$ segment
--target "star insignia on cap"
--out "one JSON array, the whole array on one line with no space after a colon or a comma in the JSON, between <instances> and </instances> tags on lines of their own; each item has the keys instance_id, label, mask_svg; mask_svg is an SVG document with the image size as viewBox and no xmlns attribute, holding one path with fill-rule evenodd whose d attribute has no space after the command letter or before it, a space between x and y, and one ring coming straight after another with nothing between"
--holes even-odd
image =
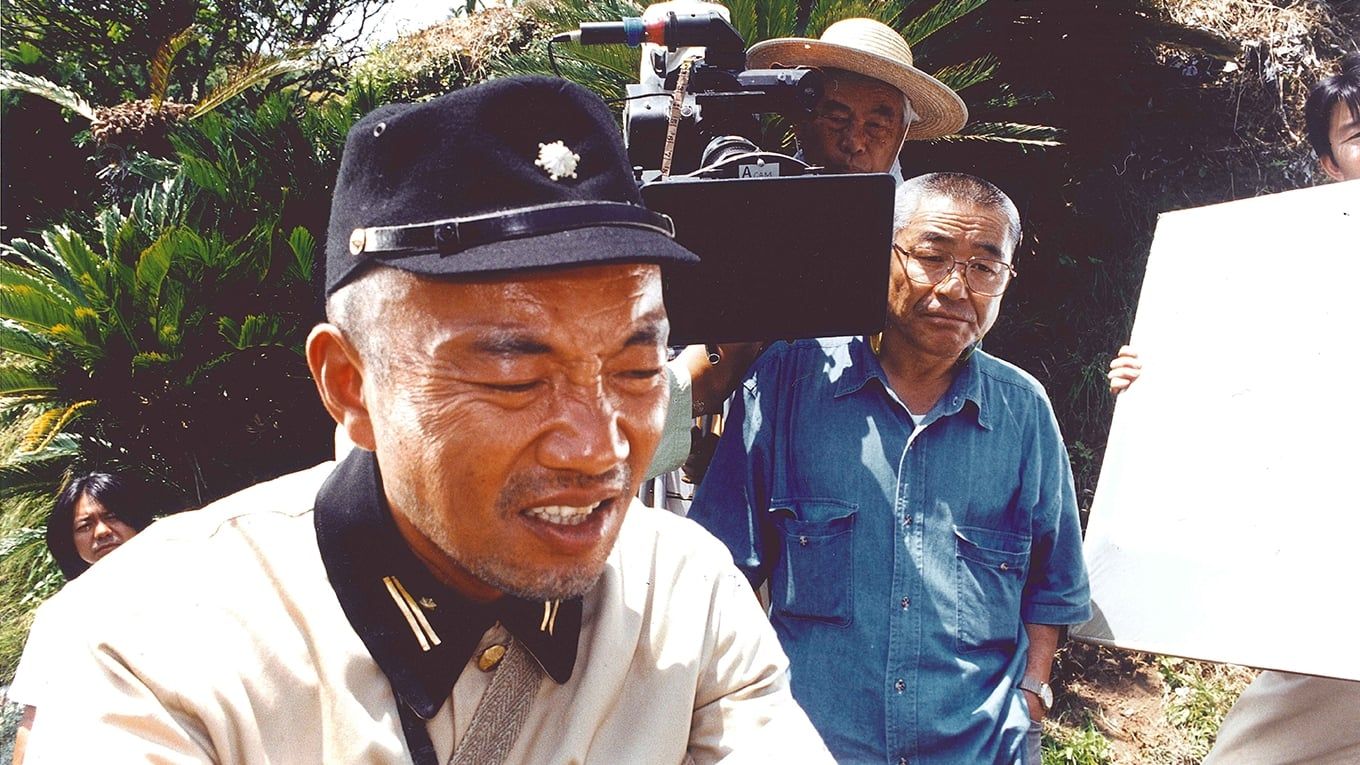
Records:
<instances>
[{"instance_id":1,"label":"star insignia on cap","mask_svg":"<svg viewBox=\"0 0 1360 765\"><path fill-rule=\"evenodd\" d=\"M539 143L539 155L534 164L545 170L553 181L557 181L564 177L577 178L576 169L581 157L569 149L561 140L550 143Z\"/></svg>"}]
</instances>

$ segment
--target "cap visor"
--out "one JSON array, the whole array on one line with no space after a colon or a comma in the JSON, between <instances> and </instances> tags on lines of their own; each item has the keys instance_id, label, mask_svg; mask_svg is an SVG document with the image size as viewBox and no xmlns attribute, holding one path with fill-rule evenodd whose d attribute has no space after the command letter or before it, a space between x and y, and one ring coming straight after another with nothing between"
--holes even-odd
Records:
<instances>
[{"instance_id":1,"label":"cap visor","mask_svg":"<svg viewBox=\"0 0 1360 765\"><path fill-rule=\"evenodd\" d=\"M596 226L489 243L446 255L434 253L375 259L378 263L409 272L434 277L447 277L598 264L655 263L662 265L697 264L700 258L663 234L633 227L613 226Z\"/></svg>"}]
</instances>

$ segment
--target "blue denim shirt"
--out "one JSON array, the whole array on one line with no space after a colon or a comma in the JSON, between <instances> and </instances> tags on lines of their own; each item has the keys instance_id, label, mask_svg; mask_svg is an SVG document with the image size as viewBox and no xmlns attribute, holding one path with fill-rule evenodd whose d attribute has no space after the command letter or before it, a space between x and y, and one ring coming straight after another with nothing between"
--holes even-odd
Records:
<instances>
[{"instance_id":1,"label":"blue denim shirt","mask_svg":"<svg viewBox=\"0 0 1360 765\"><path fill-rule=\"evenodd\" d=\"M1039 383L1017 368L979 351L962 366L950 388L916 428L864 338L836 338L777 345L762 356L733 405L728 426L689 514L724 541L752 583L769 583L772 621L791 662L792 689L840 763L1020 763L1029 722L1026 703L1017 685L1024 673L1027 644L1024 623L1073 624L1090 618L1089 599L1070 464L1050 404Z\"/></svg>"}]
</instances>

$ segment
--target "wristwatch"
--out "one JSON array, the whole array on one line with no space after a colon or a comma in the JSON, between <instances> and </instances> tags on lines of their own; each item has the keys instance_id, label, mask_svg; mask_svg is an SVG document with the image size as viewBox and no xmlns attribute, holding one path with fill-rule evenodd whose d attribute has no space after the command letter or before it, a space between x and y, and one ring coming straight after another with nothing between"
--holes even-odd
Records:
<instances>
[{"instance_id":1,"label":"wristwatch","mask_svg":"<svg viewBox=\"0 0 1360 765\"><path fill-rule=\"evenodd\" d=\"M1045 713L1050 711L1054 701L1051 687L1046 683L1030 677L1026 676L1019 682L1019 687L1023 690L1031 692L1037 696Z\"/></svg>"}]
</instances>

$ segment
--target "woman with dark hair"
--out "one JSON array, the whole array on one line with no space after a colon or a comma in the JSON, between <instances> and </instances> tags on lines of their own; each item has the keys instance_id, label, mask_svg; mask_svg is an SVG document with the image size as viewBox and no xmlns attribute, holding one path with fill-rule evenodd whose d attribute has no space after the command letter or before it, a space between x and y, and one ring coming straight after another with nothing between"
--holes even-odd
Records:
<instances>
[{"instance_id":1,"label":"woman with dark hair","mask_svg":"<svg viewBox=\"0 0 1360 765\"><path fill-rule=\"evenodd\" d=\"M110 473L92 472L71 479L61 491L47 522L45 535L47 547L68 581L76 578L109 553L129 540L149 525L153 517L149 503L123 478ZM48 641L43 639L44 609L40 608L37 614L8 695L9 701L25 707L15 741L12 762L17 765L22 762L28 733L31 729L42 694L43 672L51 671L53 663L42 656Z\"/></svg>"}]
</instances>

